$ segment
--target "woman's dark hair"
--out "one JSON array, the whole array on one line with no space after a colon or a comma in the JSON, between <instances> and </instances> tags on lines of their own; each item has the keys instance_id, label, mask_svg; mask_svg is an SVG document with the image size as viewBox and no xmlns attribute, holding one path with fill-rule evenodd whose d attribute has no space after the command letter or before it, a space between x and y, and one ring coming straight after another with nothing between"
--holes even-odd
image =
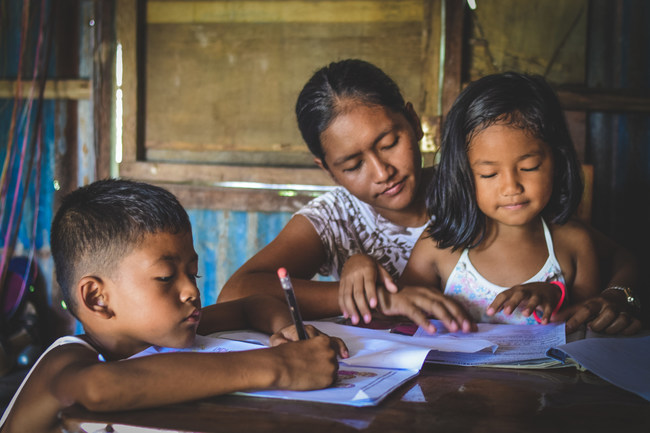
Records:
<instances>
[{"instance_id":1,"label":"woman's dark hair","mask_svg":"<svg viewBox=\"0 0 650 433\"><path fill-rule=\"evenodd\" d=\"M346 59L338 62L334 62L318 70L304 86L297 100L295 109L299 128L303 138L313 155L324 161L324 153L320 137L322 133L340 113L341 103L344 99L356 100L368 105L382 106L398 113L405 113L405 103L398 86L390 77L379 68L368 62L356 59Z\"/></svg>"},{"instance_id":2,"label":"woman's dark hair","mask_svg":"<svg viewBox=\"0 0 650 433\"><path fill-rule=\"evenodd\" d=\"M580 202L583 188L580 165L570 137L562 109L555 93L543 77L510 72L486 76L469 84L456 99L445 121L438 169L427 193L427 204L429 212L435 216L435 221L428 229L428 234L434 238L440 248L470 248L479 244L485 234L486 218L477 205L474 180L467 154L469 143L478 133L495 124L503 124L522 129L545 142L551 148L554 164L553 189L549 202L543 210L541 215L548 221L559 224L565 223L575 211Z\"/></svg>"}]
</instances>

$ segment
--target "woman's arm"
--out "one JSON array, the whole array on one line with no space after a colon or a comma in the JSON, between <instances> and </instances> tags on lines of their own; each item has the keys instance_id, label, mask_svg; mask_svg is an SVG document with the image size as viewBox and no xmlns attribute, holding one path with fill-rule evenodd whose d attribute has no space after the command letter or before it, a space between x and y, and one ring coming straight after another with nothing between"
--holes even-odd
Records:
<instances>
[{"instance_id":1,"label":"woman's arm","mask_svg":"<svg viewBox=\"0 0 650 433\"><path fill-rule=\"evenodd\" d=\"M223 287L217 302L229 301L255 294L265 293L284 300L284 295L277 274L277 269L281 267L286 268L292 280L303 318L310 320L342 314L338 302L338 282L321 282L311 280L325 261L325 252L320 238L310 222L303 216L295 215L275 239L238 269Z\"/></svg>"},{"instance_id":2,"label":"woman's arm","mask_svg":"<svg viewBox=\"0 0 650 433\"><path fill-rule=\"evenodd\" d=\"M593 256L585 263L586 252L578 255L577 272L576 278L578 286L574 288L576 297L573 305L559 313L553 320L560 321L566 321L567 332L571 332L584 324L594 331L610 334L620 334L629 335L638 332L641 328L641 323L637 311L632 311L622 291L606 289L613 286L636 287L638 273L635 260L631 254L601 233L589 226L582 226L583 232L588 241L577 240L573 245L582 245L586 248L590 248ZM581 272L587 272L588 275L581 274Z\"/></svg>"}]
</instances>

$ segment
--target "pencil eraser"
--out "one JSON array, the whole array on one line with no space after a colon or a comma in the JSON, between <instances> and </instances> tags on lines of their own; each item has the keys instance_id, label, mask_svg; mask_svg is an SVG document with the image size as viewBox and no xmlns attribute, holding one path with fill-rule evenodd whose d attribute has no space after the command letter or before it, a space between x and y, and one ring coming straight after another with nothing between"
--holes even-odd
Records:
<instances>
[{"instance_id":1,"label":"pencil eraser","mask_svg":"<svg viewBox=\"0 0 650 433\"><path fill-rule=\"evenodd\" d=\"M288 273L287 272L286 268L282 267L278 269L277 273L279 278L286 278Z\"/></svg>"}]
</instances>

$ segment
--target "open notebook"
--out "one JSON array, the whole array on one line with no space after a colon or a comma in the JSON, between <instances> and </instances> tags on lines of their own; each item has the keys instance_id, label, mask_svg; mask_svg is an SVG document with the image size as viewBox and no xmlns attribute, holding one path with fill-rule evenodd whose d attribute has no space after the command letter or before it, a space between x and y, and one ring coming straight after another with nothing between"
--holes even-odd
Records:
<instances>
[{"instance_id":1,"label":"open notebook","mask_svg":"<svg viewBox=\"0 0 650 433\"><path fill-rule=\"evenodd\" d=\"M466 351L476 351L492 345L491 342L479 339L460 341L452 337L443 337L433 343L428 339L392 334L388 332L341 325L329 322L308 322L327 334L342 338L347 344L350 354L348 359L340 360L338 378L334 385L325 389L309 391L290 391L284 390L258 391L238 394L260 397L307 401L355 406L375 406L393 391L418 374L429 351L433 346L443 350ZM248 350L258 350L268 346L268 335L255 332L243 331L218 333L208 337L197 336L194 346L183 349L173 349L157 347L151 347L133 357L182 351L207 352L226 352Z\"/></svg>"}]
</instances>

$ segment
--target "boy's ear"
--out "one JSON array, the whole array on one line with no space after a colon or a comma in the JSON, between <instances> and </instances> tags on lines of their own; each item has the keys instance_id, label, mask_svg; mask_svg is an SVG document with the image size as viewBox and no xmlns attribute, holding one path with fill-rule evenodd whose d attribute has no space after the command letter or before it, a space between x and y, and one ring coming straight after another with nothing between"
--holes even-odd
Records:
<instances>
[{"instance_id":1,"label":"boy's ear","mask_svg":"<svg viewBox=\"0 0 650 433\"><path fill-rule=\"evenodd\" d=\"M84 308L88 311L94 314L97 314L105 318L109 318L113 316L113 314L109 307L108 302L107 293L105 293L103 281L100 278L92 276L86 276L81 279L79 283L79 288L81 296L81 303L80 308Z\"/></svg>"},{"instance_id":2,"label":"boy's ear","mask_svg":"<svg viewBox=\"0 0 650 433\"><path fill-rule=\"evenodd\" d=\"M322 159L317 157L314 158L314 163L327 173L337 185L339 183L336 178L335 178L331 172L324 163Z\"/></svg>"},{"instance_id":3,"label":"boy's ear","mask_svg":"<svg viewBox=\"0 0 650 433\"><path fill-rule=\"evenodd\" d=\"M407 102L405 106L406 116L407 114L407 119L413 128L416 135L416 138L418 141L422 139L424 134L423 131L420 119L415 110L411 102Z\"/></svg>"}]
</instances>

